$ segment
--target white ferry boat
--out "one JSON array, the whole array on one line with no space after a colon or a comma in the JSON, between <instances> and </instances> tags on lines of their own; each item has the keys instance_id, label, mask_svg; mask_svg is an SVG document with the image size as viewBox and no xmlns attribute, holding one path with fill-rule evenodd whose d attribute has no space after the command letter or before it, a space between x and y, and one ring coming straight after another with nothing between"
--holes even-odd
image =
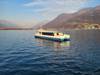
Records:
<instances>
[{"instance_id":1,"label":"white ferry boat","mask_svg":"<svg viewBox=\"0 0 100 75\"><path fill-rule=\"evenodd\" d=\"M35 38L39 38L49 40L61 42L68 41L70 40L70 35L69 34L65 34L60 32L54 31L41 30L37 30L39 31L35 34Z\"/></svg>"}]
</instances>

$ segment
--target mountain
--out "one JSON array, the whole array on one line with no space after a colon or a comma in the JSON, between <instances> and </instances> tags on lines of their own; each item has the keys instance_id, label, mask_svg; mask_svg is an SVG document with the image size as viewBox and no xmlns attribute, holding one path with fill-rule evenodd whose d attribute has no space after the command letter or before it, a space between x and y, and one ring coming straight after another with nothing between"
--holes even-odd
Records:
<instances>
[{"instance_id":1,"label":"mountain","mask_svg":"<svg viewBox=\"0 0 100 75\"><path fill-rule=\"evenodd\" d=\"M70 14L64 14L66 13L59 15L58 17L44 25L43 24L43 28L59 28L59 26L65 22L65 21L69 19L74 15Z\"/></svg>"},{"instance_id":2,"label":"mountain","mask_svg":"<svg viewBox=\"0 0 100 75\"><path fill-rule=\"evenodd\" d=\"M88 23L89 24L99 24L100 27L100 6L96 6L98 7L92 7L94 8L90 7L92 8L86 8L82 9L77 12L70 14L65 14L65 13L60 15L56 18L43 26L43 28L73 28L80 27L84 24Z\"/></svg>"},{"instance_id":3,"label":"mountain","mask_svg":"<svg viewBox=\"0 0 100 75\"><path fill-rule=\"evenodd\" d=\"M34 29L38 29L44 27L42 26L48 23L48 21L42 21L44 22L40 22L32 27Z\"/></svg>"},{"instance_id":4,"label":"mountain","mask_svg":"<svg viewBox=\"0 0 100 75\"><path fill-rule=\"evenodd\" d=\"M17 25L9 21L5 20L0 20L0 27L17 27Z\"/></svg>"}]
</instances>

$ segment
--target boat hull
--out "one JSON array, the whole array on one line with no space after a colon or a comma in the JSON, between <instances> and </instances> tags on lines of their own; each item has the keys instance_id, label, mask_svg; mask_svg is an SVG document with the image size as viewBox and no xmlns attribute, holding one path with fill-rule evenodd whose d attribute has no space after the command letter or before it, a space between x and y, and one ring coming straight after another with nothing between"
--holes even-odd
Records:
<instances>
[{"instance_id":1,"label":"boat hull","mask_svg":"<svg viewBox=\"0 0 100 75\"><path fill-rule=\"evenodd\" d=\"M42 36L36 36L35 34L35 38L45 39L48 40L60 42L69 41L71 40L68 38L61 39L59 38L55 38Z\"/></svg>"}]
</instances>

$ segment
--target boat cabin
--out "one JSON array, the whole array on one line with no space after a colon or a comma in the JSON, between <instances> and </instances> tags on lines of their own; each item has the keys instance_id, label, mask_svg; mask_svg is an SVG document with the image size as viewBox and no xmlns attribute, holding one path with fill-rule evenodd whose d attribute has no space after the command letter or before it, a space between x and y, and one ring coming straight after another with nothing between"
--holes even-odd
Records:
<instances>
[{"instance_id":1,"label":"boat cabin","mask_svg":"<svg viewBox=\"0 0 100 75\"><path fill-rule=\"evenodd\" d=\"M43 32L39 31L38 33L41 35L54 36L63 36L64 34L63 33L55 32L51 31L53 32L49 31L44 32L46 31Z\"/></svg>"}]
</instances>

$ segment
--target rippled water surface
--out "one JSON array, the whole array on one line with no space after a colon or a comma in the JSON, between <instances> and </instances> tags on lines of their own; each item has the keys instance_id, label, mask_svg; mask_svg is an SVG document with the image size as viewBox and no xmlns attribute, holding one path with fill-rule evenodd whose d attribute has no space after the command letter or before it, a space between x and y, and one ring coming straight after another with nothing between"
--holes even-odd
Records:
<instances>
[{"instance_id":1,"label":"rippled water surface","mask_svg":"<svg viewBox=\"0 0 100 75\"><path fill-rule=\"evenodd\" d=\"M46 41L48 40L36 39L34 37L34 31L13 31L7 30L9 31L0 31L0 75L100 75L100 30L78 30L68 31L65 33L69 33L71 36L71 41L59 43L60 42Z\"/></svg>"}]
</instances>

